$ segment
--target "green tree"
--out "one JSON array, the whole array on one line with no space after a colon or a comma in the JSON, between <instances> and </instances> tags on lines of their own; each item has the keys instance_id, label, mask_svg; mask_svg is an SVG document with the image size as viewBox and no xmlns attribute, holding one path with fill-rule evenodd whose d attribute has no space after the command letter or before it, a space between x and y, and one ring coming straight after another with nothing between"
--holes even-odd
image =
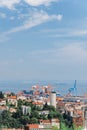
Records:
<instances>
[{"instance_id":1,"label":"green tree","mask_svg":"<svg viewBox=\"0 0 87 130\"><path fill-rule=\"evenodd\" d=\"M48 110L51 111L56 111L55 107L50 105L49 107L48 105Z\"/></svg>"},{"instance_id":2,"label":"green tree","mask_svg":"<svg viewBox=\"0 0 87 130\"><path fill-rule=\"evenodd\" d=\"M20 108L18 108L16 113L14 112L12 116L14 118L21 118L22 115L23 117L22 109Z\"/></svg>"},{"instance_id":3,"label":"green tree","mask_svg":"<svg viewBox=\"0 0 87 130\"><path fill-rule=\"evenodd\" d=\"M34 117L38 119L40 117L38 111L34 110L36 111L32 111L31 114L31 118Z\"/></svg>"},{"instance_id":4,"label":"green tree","mask_svg":"<svg viewBox=\"0 0 87 130\"><path fill-rule=\"evenodd\" d=\"M61 125L60 130L73 130L73 129L68 127L67 125L66 127L66 124L62 122Z\"/></svg>"},{"instance_id":5,"label":"green tree","mask_svg":"<svg viewBox=\"0 0 87 130\"><path fill-rule=\"evenodd\" d=\"M30 123L30 120L29 116L22 116L20 119L21 124L25 125Z\"/></svg>"},{"instance_id":6,"label":"green tree","mask_svg":"<svg viewBox=\"0 0 87 130\"><path fill-rule=\"evenodd\" d=\"M34 124L38 124L38 119L34 117L32 119L31 117L30 123Z\"/></svg>"},{"instance_id":7,"label":"green tree","mask_svg":"<svg viewBox=\"0 0 87 130\"><path fill-rule=\"evenodd\" d=\"M19 99L18 102L18 108L22 108L20 107L25 103L23 101Z\"/></svg>"},{"instance_id":8,"label":"green tree","mask_svg":"<svg viewBox=\"0 0 87 130\"><path fill-rule=\"evenodd\" d=\"M53 126L53 130L59 130L57 126Z\"/></svg>"},{"instance_id":9,"label":"green tree","mask_svg":"<svg viewBox=\"0 0 87 130\"><path fill-rule=\"evenodd\" d=\"M54 114L52 110L48 115L48 119L52 119L54 116Z\"/></svg>"}]
</instances>

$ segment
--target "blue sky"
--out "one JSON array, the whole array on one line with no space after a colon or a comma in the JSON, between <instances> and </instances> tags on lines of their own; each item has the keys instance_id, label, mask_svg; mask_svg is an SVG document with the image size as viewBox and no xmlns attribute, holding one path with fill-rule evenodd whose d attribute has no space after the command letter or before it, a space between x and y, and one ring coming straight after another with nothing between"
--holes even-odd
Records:
<instances>
[{"instance_id":1,"label":"blue sky","mask_svg":"<svg viewBox=\"0 0 87 130\"><path fill-rule=\"evenodd\" d=\"M82 80L86 80L87 74L87 6L87 0L81 1L83 0L0 0L0 79L3 80L59 80L75 80L73 79Z\"/></svg>"}]
</instances>

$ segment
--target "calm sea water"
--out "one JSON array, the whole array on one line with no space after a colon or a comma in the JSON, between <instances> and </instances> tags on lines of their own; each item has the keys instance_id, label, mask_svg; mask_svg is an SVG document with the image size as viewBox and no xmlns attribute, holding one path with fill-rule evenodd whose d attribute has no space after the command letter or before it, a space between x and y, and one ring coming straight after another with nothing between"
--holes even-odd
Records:
<instances>
[{"instance_id":1,"label":"calm sea water","mask_svg":"<svg viewBox=\"0 0 87 130\"><path fill-rule=\"evenodd\" d=\"M0 81L0 91L7 92L8 92L8 91L17 93L18 91L25 90L30 90L33 85L38 85L42 86L47 85L51 85L53 90L59 91L61 95L64 95L68 93L68 89L74 87L74 82L76 81L72 80L74 81L59 81L55 80L53 81ZM77 81L77 86L76 84L77 89L77 93L78 95L82 95L87 93L87 81Z\"/></svg>"}]
</instances>

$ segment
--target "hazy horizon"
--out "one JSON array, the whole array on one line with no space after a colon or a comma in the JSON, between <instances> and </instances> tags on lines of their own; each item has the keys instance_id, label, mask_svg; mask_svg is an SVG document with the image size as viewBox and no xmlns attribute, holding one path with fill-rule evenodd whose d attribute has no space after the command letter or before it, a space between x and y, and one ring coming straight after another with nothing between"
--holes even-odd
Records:
<instances>
[{"instance_id":1,"label":"hazy horizon","mask_svg":"<svg viewBox=\"0 0 87 130\"><path fill-rule=\"evenodd\" d=\"M73 87L74 87L74 85L75 81L73 80L69 81L71 80L65 81L67 80L63 81L65 80L61 81L57 80L52 81L54 80L50 81L52 80L48 81L47 80L43 81L39 81L32 80L28 81L0 81L0 91L6 92L10 91L11 92L16 92L16 93L22 90L26 90L28 91L32 89L32 86L37 85L42 86L47 85L51 85L53 90L54 90L58 91L61 95L65 95L68 94L69 91L68 90ZM77 92L78 96L83 95L87 93L87 81L78 81L77 79L77 83L76 88L77 86Z\"/></svg>"}]
</instances>

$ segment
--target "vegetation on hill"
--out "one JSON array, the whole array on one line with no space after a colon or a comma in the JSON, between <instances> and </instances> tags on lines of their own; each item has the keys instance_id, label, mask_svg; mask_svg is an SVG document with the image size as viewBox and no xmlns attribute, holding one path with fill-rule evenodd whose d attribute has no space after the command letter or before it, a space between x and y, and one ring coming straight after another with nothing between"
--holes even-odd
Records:
<instances>
[{"instance_id":1,"label":"vegetation on hill","mask_svg":"<svg viewBox=\"0 0 87 130\"><path fill-rule=\"evenodd\" d=\"M30 124L34 124L32 123L39 124L39 120L42 119L44 120L49 119L49 120L53 118L58 118L60 120L61 124L61 129L59 130L79 130L83 129L81 128L82 127L78 128L74 126L73 125L72 117L71 117L69 113L67 115L66 113L62 114L60 112L56 111L56 109L52 106L50 106L46 103L43 107L43 109L40 109L42 108L35 106L37 105L32 104L32 102L22 101L23 100L18 100L18 105L16 109L17 109L17 111L12 113L9 112L9 109L8 111L6 110L2 112L1 111L0 118L0 128L4 127L5 129L5 127L8 128L21 128L25 126L23 125ZM28 114L23 114L22 108L23 104L25 106L29 106L31 108L31 112L27 113ZM44 114L39 114L40 111L45 111L48 110L49 112L49 114L48 115ZM3 100L4 96L2 92L1 91L0 94L0 98L2 98ZM7 107L11 107L15 108L16 107L6 104L9 106ZM55 128L54 126L54 130L57 130L56 126ZM11 94L14 95L14 93Z\"/></svg>"},{"instance_id":2,"label":"vegetation on hill","mask_svg":"<svg viewBox=\"0 0 87 130\"><path fill-rule=\"evenodd\" d=\"M17 111L13 113L11 113L8 111L3 111L0 115L0 127L4 126L5 127L12 128L16 128L23 127L24 125L33 123L38 124L40 119L46 120L47 119L57 118L61 120L61 121L63 120L63 116L58 112L57 112L53 106L49 106L46 104L44 105L43 110L49 110L49 114L47 115L43 114L39 114L39 113L41 110L41 108L39 107L35 107L37 106L32 104L32 103L24 101L19 100L18 103ZM29 106L31 107L31 113L28 113L24 115L22 111L22 105Z\"/></svg>"}]
</instances>

